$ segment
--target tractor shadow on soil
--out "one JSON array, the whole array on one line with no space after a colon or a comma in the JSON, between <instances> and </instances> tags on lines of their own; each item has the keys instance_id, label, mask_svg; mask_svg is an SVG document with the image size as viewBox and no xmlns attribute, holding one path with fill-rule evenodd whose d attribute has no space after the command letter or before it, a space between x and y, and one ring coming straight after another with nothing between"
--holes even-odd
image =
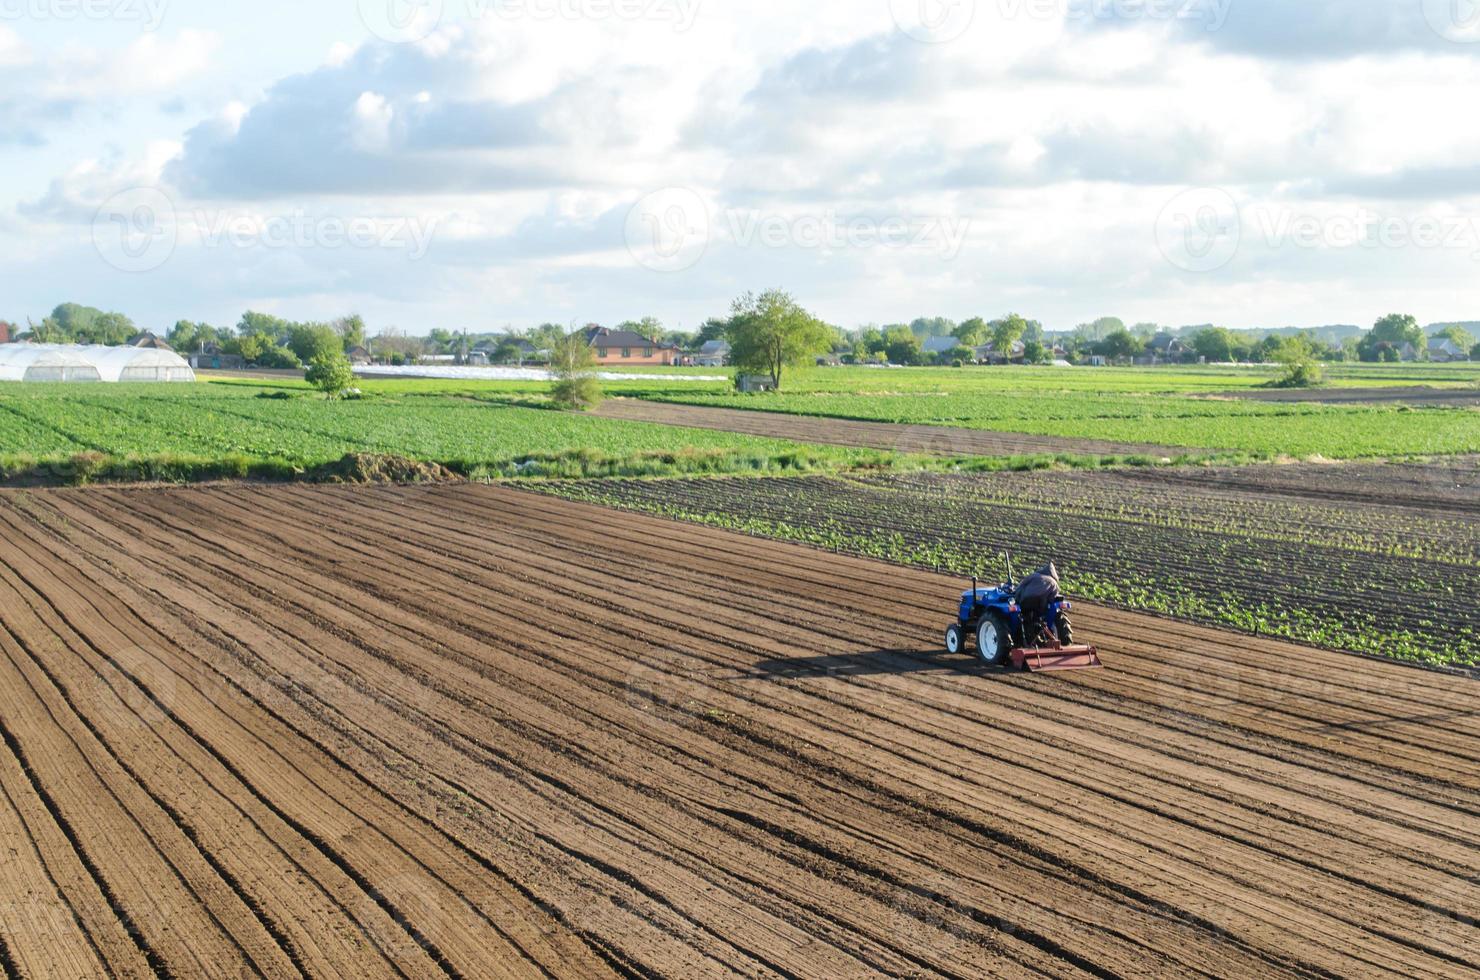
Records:
<instances>
[{"instance_id":1,"label":"tractor shadow on soil","mask_svg":"<svg viewBox=\"0 0 1480 980\"><path fill-rule=\"evenodd\" d=\"M985 667L971 657L930 650L895 649L866 651L855 654L833 655L780 659L759 662L746 672L746 677L763 679L917 674L922 673L953 673L973 676L992 677L1009 673L1005 670Z\"/></svg>"}]
</instances>

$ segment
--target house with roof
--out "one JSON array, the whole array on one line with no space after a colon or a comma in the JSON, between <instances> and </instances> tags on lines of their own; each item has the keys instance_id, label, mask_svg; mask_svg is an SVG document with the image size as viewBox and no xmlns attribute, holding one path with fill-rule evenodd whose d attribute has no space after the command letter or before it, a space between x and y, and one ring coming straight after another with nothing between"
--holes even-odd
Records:
<instances>
[{"instance_id":1,"label":"house with roof","mask_svg":"<svg viewBox=\"0 0 1480 980\"><path fill-rule=\"evenodd\" d=\"M997 365L1013 363L1023 363L1025 356L1025 344L1021 341L1014 341L1006 352L999 352L996 347L995 341L990 341L973 349L975 360L980 363Z\"/></svg>"},{"instance_id":2,"label":"house with roof","mask_svg":"<svg viewBox=\"0 0 1480 980\"><path fill-rule=\"evenodd\" d=\"M1433 362L1444 363L1469 360L1468 353L1448 337L1429 338L1427 349L1428 359Z\"/></svg>"},{"instance_id":3,"label":"house with roof","mask_svg":"<svg viewBox=\"0 0 1480 980\"><path fill-rule=\"evenodd\" d=\"M1180 338L1170 333L1155 334L1147 344L1146 351L1151 363L1180 363L1196 359L1196 350Z\"/></svg>"},{"instance_id":4,"label":"house with roof","mask_svg":"<svg viewBox=\"0 0 1480 980\"><path fill-rule=\"evenodd\" d=\"M645 365L670 365L680 362L680 350L676 345L650 339L629 330L617 330L592 325L585 332L586 341L595 353L597 361L604 366L614 364Z\"/></svg>"},{"instance_id":5,"label":"house with roof","mask_svg":"<svg viewBox=\"0 0 1480 980\"><path fill-rule=\"evenodd\" d=\"M947 336L926 338L922 343L922 352L938 359L943 359L957 348L965 346L957 337Z\"/></svg>"},{"instance_id":6,"label":"house with roof","mask_svg":"<svg viewBox=\"0 0 1480 980\"><path fill-rule=\"evenodd\" d=\"M206 343L200 350L187 355L187 362L192 369L201 370L243 370L246 366L245 360L240 354L225 354L217 343Z\"/></svg>"},{"instance_id":7,"label":"house with roof","mask_svg":"<svg viewBox=\"0 0 1480 980\"><path fill-rule=\"evenodd\" d=\"M144 349L152 349L166 351L173 351L172 347L167 342L150 331L145 330L139 333L129 340L127 346Z\"/></svg>"},{"instance_id":8,"label":"house with roof","mask_svg":"<svg viewBox=\"0 0 1480 980\"><path fill-rule=\"evenodd\" d=\"M731 345L726 340L710 340L703 344L693 358L693 363L698 366L711 367L722 367L728 365L731 352Z\"/></svg>"},{"instance_id":9,"label":"house with roof","mask_svg":"<svg viewBox=\"0 0 1480 980\"><path fill-rule=\"evenodd\" d=\"M370 349L362 345L355 345L346 350L346 356L352 365L361 366L370 365L373 360Z\"/></svg>"}]
</instances>

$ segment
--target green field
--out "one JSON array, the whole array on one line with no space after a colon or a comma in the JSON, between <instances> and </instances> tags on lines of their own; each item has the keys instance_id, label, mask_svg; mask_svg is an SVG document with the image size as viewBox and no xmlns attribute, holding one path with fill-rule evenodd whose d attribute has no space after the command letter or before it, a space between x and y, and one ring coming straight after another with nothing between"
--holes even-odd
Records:
<instances>
[{"instance_id":1,"label":"green field","mask_svg":"<svg viewBox=\"0 0 1480 980\"><path fill-rule=\"evenodd\" d=\"M1387 456L1480 453L1480 414L1471 409L1260 402L1247 399L1208 396L1261 387L1275 373L1268 367L1114 368L1056 368L1014 367L957 369L822 369L799 372L780 393L742 395L708 386L683 389L653 386L639 396L662 401L916 425L943 425L1032 434L1161 444L1259 456L1342 459ZM1350 387L1469 387L1480 382L1480 364L1332 365L1333 385Z\"/></svg>"},{"instance_id":2,"label":"green field","mask_svg":"<svg viewBox=\"0 0 1480 980\"><path fill-rule=\"evenodd\" d=\"M211 378L195 385L0 385L0 478L76 482L91 478L190 479L238 475L288 476L352 453L398 454L476 476L590 476L942 466L941 460L908 460L882 452L814 446L767 438L554 412L544 408L547 382L413 379L363 380L363 398L328 402L293 378ZM1215 452L1227 460L1284 456L1342 458L1480 453L1480 411L1461 409L1275 404L1205 396L1263 383L1267 370L1211 368L1139 369L1035 368L916 369L833 368L794 372L784 393L741 397L726 383L676 379L716 370L660 371L604 386L611 395L909 424L955 425L1012 432L1159 444ZM1480 377L1480 365L1340 366L1340 384L1459 385ZM1055 462L1047 458L968 461L968 468L1022 468Z\"/></svg>"},{"instance_id":3,"label":"green field","mask_svg":"<svg viewBox=\"0 0 1480 980\"><path fill-rule=\"evenodd\" d=\"M441 463L467 475L589 475L602 472L767 471L862 464L878 459L879 453L807 446L781 440L604 419L476 398L463 389L406 391L390 386L359 400L327 401L299 383L277 382L266 385L227 384L98 386L9 384L0 386L0 470L12 478L48 468L65 479L79 454L140 463L144 475L159 478L220 475L208 462L231 461L224 471L278 476L338 459L348 453L384 453Z\"/></svg>"}]
</instances>

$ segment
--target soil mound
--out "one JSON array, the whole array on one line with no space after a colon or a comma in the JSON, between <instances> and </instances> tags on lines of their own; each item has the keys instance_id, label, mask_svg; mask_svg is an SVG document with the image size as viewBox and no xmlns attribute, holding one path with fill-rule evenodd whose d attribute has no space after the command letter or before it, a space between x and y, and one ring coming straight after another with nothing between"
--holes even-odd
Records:
<instances>
[{"instance_id":1,"label":"soil mound","mask_svg":"<svg viewBox=\"0 0 1480 980\"><path fill-rule=\"evenodd\" d=\"M332 463L323 464L306 471L303 478L308 482L338 484L387 484L460 482L462 477L438 463L418 461L400 455L351 453Z\"/></svg>"}]
</instances>

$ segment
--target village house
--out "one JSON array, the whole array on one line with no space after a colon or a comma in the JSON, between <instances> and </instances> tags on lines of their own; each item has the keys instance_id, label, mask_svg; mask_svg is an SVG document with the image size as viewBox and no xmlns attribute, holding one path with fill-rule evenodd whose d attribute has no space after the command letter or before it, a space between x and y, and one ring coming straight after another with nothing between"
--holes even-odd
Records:
<instances>
[{"instance_id":1,"label":"village house","mask_svg":"<svg viewBox=\"0 0 1480 980\"><path fill-rule=\"evenodd\" d=\"M166 351L173 351L172 347L167 342L150 331L146 330L136 335L128 341L128 346L144 349L152 349Z\"/></svg>"},{"instance_id":2,"label":"village house","mask_svg":"<svg viewBox=\"0 0 1480 980\"><path fill-rule=\"evenodd\" d=\"M1427 349L1429 361L1439 363L1445 363L1469 360L1468 353L1447 337L1438 337L1429 339Z\"/></svg>"},{"instance_id":3,"label":"village house","mask_svg":"<svg viewBox=\"0 0 1480 980\"><path fill-rule=\"evenodd\" d=\"M240 355L223 353L218 344L208 343L198 351L187 355L187 361L192 369L201 370L242 370L246 366L244 358Z\"/></svg>"},{"instance_id":4,"label":"village house","mask_svg":"<svg viewBox=\"0 0 1480 980\"><path fill-rule=\"evenodd\" d=\"M680 360L680 351L676 345L655 341L628 330L617 330L595 326L587 328L586 339L602 365L615 364L646 365L672 365Z\"/></svg>"},{"instance_id":5,"label":"village house","mask_svg":"<svg viewBox=\"0 0 1480 980\"><path fill-rule=\"evenodd\" d=\"M699 366L710 367L722 367L728 364L731 351L729 343L723 340L710 340L703 344L693 359L693 363Z\"/></svg>"}]
</instances>

